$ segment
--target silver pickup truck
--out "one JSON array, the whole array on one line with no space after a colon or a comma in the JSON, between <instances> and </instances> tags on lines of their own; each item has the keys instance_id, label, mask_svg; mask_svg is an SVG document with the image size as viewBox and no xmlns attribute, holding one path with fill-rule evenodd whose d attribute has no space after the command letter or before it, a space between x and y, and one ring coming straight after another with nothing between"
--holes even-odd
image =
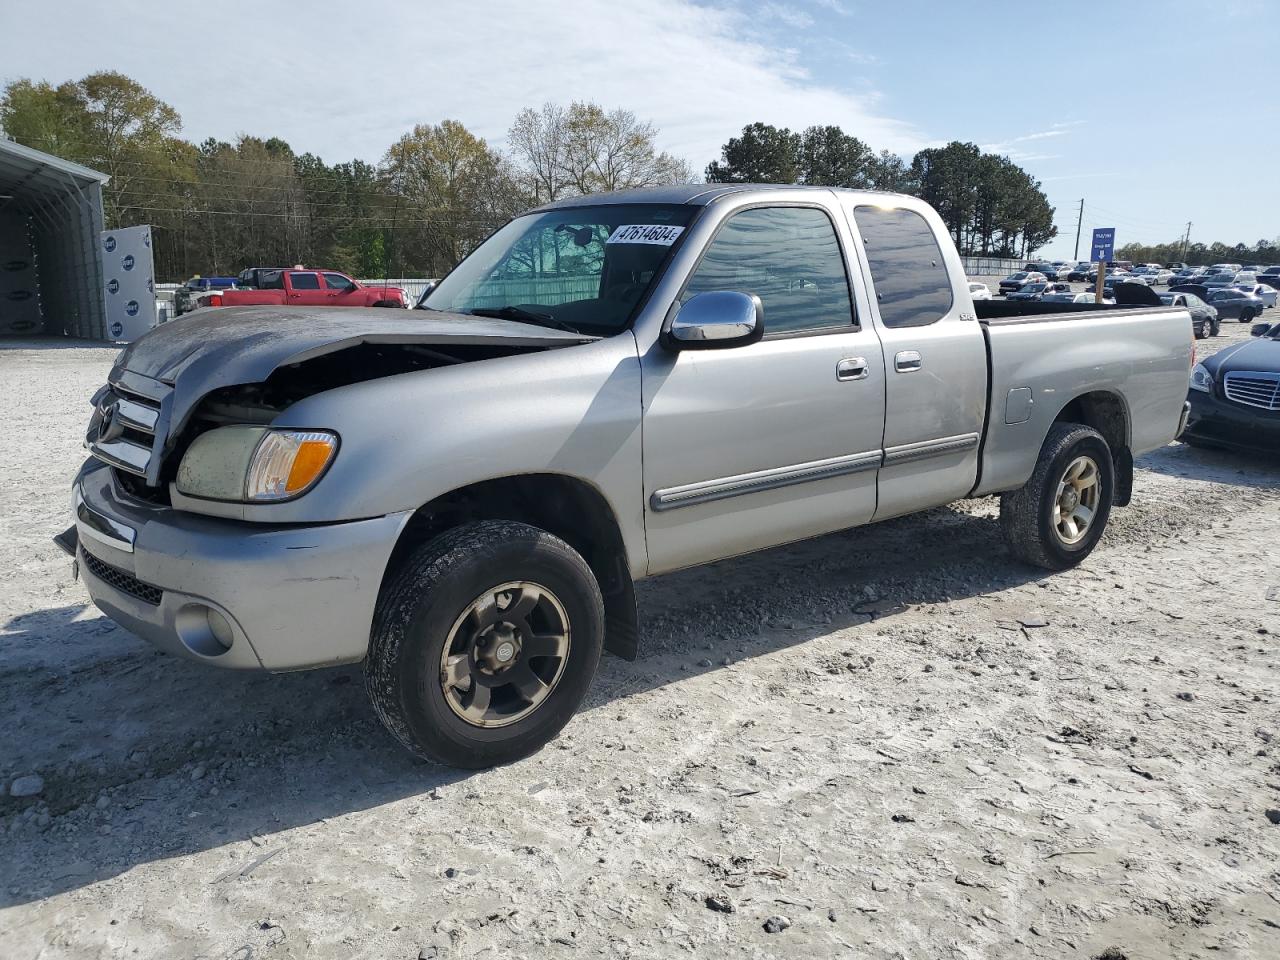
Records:
<instances>
[{"instance_id":1,"label":"silver pickup truck","mask_svg":"<svg viewBox=\"0 0 1280 960\"><path fill-rule=\"evenodd\" d=\"M86 442L90 455L74 482L75 527L61 535L95 603L112 619L161 647L219 667L287 671L364 661L367 690L386 727L415 754L466 768L493 765L536 751L565 725L586 693L603 648L633 658L637 637L634 580L981 495L1001 495L1001 522L1014 558L1056 570L1081 562L1099 541L1113 506L1129 502L1133 456L1169 443L1181 430L1193 351L1191 321L1184 309L973 301L947 228L928 204L903 195L810 188L696 185L577 198L532 210L496 231L410 312L255 307L201 311L155 330L124 350L94 401Z\"/></svg>"}]
</instances>

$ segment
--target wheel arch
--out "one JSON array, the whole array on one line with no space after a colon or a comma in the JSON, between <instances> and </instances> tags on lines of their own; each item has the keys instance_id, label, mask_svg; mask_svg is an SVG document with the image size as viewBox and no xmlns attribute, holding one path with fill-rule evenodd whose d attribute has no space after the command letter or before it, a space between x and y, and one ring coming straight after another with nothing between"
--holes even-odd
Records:
<instances>
[{"instance_id":1,"label":"wheel arch","mask_svg":"<svg viewBox=\"0 0 1280 960\"><path fill-rule=\"evenodd\" d=\"M1131 418L1127 403L1121 394L1107 390L1096 390L1079 395L1063 405L1054 418L1054 423L1068 422L1084 424L1098 431L1111 449L1116 483L1114 505L1125 506L1131 501L1133 475L1131 444Z\"/></svg>"},{"instance_id":2,"label":"wheel arch","mask_svg":"<svg viewBox=\"0 0 1280 960\"><path fill-rule=\"evenodd\" d=\"M635 659L638 646L638 617L634 584L621 527L608 501L595 486L579 478L550 472L509 476L475 482L442 494L415 510L401 532L383 575L383 586L408 552L439 534L466 522L500 519L526 523L559 537L580 553L594 572L604 598L606 623L605 650L630 661Z\"/></svg>"}]
</instances>

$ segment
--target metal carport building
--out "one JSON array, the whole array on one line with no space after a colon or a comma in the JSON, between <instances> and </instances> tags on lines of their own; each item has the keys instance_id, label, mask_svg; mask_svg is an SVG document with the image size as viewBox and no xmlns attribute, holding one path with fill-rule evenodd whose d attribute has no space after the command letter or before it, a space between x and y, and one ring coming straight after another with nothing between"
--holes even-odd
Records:
<instances>
[{"instance_id":1,"label":"metal carport building","mask_svg":"<svg viewBox=\"0 0 1280 960\"><path fill-rule=\"evenodd\" d=\"M102 189L109 179L107 175L0 137L0 335L44 334L106 339L100 235L104 227Z\"/></svg>"}]
</instances>

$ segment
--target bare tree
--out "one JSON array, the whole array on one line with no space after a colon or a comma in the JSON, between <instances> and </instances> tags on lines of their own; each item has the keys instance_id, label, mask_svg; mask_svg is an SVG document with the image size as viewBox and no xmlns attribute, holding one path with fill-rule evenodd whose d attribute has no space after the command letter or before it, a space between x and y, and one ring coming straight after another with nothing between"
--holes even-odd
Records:
<instances>
[{"instance_id":1,"label":"bare tree","mask_svg":"<svg viewBox=\"0 0 1280 960\"><path fill-rule=\"evenodd\" d=\"M656 148L657 131L653 124L640 121L632 111L617 109L608 112L594 103L573 102L568 109L548 102L538 112L528 107L519 114L509 133L509 144L532 190L541 202L565 196L692 181L693 175L684 161Z\"/></svg>"}]
</instances>

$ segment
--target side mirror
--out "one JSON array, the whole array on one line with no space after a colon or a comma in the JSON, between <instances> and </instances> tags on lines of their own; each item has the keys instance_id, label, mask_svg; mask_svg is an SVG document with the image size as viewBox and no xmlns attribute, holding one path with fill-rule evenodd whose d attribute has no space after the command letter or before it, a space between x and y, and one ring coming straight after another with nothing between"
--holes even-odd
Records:
<instances>
[{"instance_id":1,"label":"side mirror","mask_svg":"<svg viewBox=\"0 0 1280 960\"><path fill-rule=\"evenodd\" d=\"M1252 337L1260 337L1265 335L1271 330L1271 325L1267 323L1260 323L1252 326L1250 332Z\"/></svg>"},{"instance_id":2,"label":"side mirror","mask_svg":"<svg viewBox=\"0 0 1280 960\"><path fill-rule=\"evenodd\" d=\"M713 291L696 295L682 304L674 304L663 340L673 350L730 348L758 342L764 334L764 307L758 296L732 291Z\"/></svg>"}]
</instances>

